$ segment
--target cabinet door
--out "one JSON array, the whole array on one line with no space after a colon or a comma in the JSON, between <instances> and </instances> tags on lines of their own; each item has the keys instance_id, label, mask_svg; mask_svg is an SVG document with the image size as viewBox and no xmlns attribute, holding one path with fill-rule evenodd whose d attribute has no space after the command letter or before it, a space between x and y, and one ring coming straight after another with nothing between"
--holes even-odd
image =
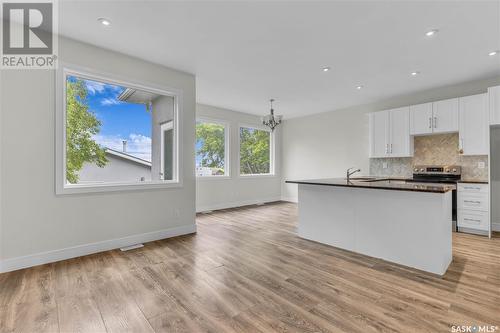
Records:
<instances>
[{"instance_id":1,"label":"cabinet door","mask_svg":"<svg viewBox=\"0 0 500 333\"><path fill-rule=\"evenodd\" d=\"M394 109L389 111L390 117L390 128L389 155L392 157L406 157L413 156L413 148L411 142L414 141L410 139L410 114L409 107L404 107L402 108Z\"/></svg>"},{"instance_id":2,"label":"cabinet door","mask_svg":"<svg viewBox=\"0 0 500 333\"><path fill-rule=\"evenodd\" d=\"M489 105L490 124L493 125L500 125L500 86L495 86L497 87L491 87L488 89Z\"/></svg>"},{"instance_id":3,"label":"cabinet door","mask_svg":"<svg viewBox=\"0 0 500 333\"><path fill-rule=\"evenodd\" d=\"M476 95L468 96L459 99L459 119L460 129L459 142L461 151L463 151L463 155L487 155L489 148L488 136L489 126L489 115L487 105L487 94L480 94Z\"/></svg>"},{"instance_id":4,"label":"cabinet door","mask_svg":"<svg viewBox=\"0 0 500 333\"><path fill-rule=\"evenodd\" d=\"M434 133L443 133L458 132L459 128L459 100L457 97L452 99L438 101L433 103L433 123Z\"/></svg>"},{"instance_id":5,"label":"cabinet door","mask_svg":"<svg viewBox=\"0 0 500 333\"><path fill-rule=\"evenodd\" d=\"M369 115L370 122L369 126L370 134L370 157L387 157L388 153L388 143L389 113L386 111L379 112L374 112Z\"/></svg>"},{"instance_id":6,"label":"cabinet door","mask_svg":"<svg viewBox=\"0 0 500 333\"><path fill-rule=\"evenodd\" d=\"M410 113L410 135L418 135L431 134L433 130L432 125L433 109L432 103L424 103L426 104L413 105L409 107Z\"/></svg>"}]
</instances>

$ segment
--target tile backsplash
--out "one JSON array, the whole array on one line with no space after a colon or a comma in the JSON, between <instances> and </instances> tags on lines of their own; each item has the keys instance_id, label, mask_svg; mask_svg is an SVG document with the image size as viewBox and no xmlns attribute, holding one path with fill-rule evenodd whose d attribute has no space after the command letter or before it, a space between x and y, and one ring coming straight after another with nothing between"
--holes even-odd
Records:
<instances>
[{"instance_id":1,"label":"tile backsplash","mask_svg":"<svg viewBox=\"0 0 500 333\"><path fill-rule=\"evenodd\" d=\"M412 177L412 165L458 165L462 166L462 179L483 181L488 179L488 156L463 156L458 153L458 144L459 140L458 133L445 134L416 137L414 139L415 148L414 157L410 158L376 158L370 159L370 174L380 176ZM479 162L484 162L485 166L483 170L478 167Z\"/></svg>"}]
</instances>

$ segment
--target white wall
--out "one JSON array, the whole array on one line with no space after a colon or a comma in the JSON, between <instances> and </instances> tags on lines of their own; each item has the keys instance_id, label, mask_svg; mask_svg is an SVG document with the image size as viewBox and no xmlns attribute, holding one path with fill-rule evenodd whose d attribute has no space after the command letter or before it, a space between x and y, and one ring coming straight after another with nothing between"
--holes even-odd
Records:
<instances>
[{"instance_id":1,"label":"white wall","mask_svg":"<svg viewBox=\"0 0 500 333\"><path fill-rule=\"evenodd\" d=\"M63 258L65 254L79 255L91 249L101 250L110 245L137 240L137 234L148 238L195 230L194 130L195 118L195 79L192 75L145 62L141 60L62 38L60 42L60 59L65 62L102 71L130 79L183 90L184 102L182 128L183 144L182 148L184 182L181 188L108 193L55 196L55 90L55 75L53 71L37 70L15 70L3 71L1 79L2 94L1 149L2 156L1 175L1 257L4 270L35 263L43 262L43 258ZM107 242L122 238L121 242ZM58 250L71 248L65 252Z\"/></svg>"},{"instance_id":2,"label":"white wall","mask_svg":"<svg viewBox=\"0 0 500 333\"><path fill-rule=\"evenodd\" d=\"M498 204L494 204L500 202L500 127L492 127L491 130L491 184L491 201L492 203L491 208L492 210L491 214L492 218L492 229L495 231L500 231L500 208Z\"/></svg>"},{"instance_id":3,"label":"white wall","mask_svg":"<svg viewBox=\"0 0 500 333\"><path fill-rule=\"evenodd\" d=\"M230 141L229 145L230 153L230 179L200 178L197 179L196 204L197 211L204 211L238 206L250 204L280 200L281 190L281 179L280 175L281 163L281 134L280 125L275 131L276 156L275 161L275 176L262 176L240 177L238 168L239 130L239 124L261 126L260 117L252 115L206 105L197 104L197 108L196 113L198 117L205 117L224 121L229 124L230 136Z\"/></svg>"},{"instance_id":4,"label":"white wall","mask_svg":"<svg viewBox=\"0 0 500 333\"><path fill-rule=\"evenodd\" d=\"M345 177L346 169L350 167L361 168L364 174L369 174L368 144L368 118L367 113L397 107L486 92L488 87L498 85L500 81L499 76L490 79L475 81L444 87L437 88L398 97L370 104L314 115L285 120L282 130L283 150L283 163L282 174L283 180L324 178L333 177ZM282 194L284 200L297 201L297 185L283 183Z\"/></svg>"}]
</instances>

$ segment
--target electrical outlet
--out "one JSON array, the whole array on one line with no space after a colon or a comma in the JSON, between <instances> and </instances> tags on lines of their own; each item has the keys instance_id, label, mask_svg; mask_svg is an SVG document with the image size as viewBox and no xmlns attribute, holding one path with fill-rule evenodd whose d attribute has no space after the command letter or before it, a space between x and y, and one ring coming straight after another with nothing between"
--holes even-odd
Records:
<instances>
[{"instance_id":1,"label":"electrical outlet","mask_svg":"<svg viewBox=\"0 0 500 333\"><path fill-rule=\"evenodd\" d=\"M480 169L484 169L485 167L485 162L478 162L478 168Z\"/></svg>"},{"instance_id":2,"label":"electrical outlet","mask_svg":"<svg viewBox=\"0 0 500 333\"><path fill-rule=\"evenodd\" d=\"M382 169L387 169L388 167L388 163L387 162L383 162L382 167L384 168Z\"/></svg>"}]
</instances>

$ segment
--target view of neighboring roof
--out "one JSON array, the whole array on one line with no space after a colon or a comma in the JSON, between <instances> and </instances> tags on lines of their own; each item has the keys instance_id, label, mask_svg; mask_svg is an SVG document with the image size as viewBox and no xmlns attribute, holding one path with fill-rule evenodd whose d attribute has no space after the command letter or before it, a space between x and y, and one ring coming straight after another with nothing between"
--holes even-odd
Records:
<instances>
[{"instance_id":1,"label":"view of neighboring roof","mask_svg":"<svg viewBox=\"0 0 500 333\"><path fill-rule=\"evenodd\" d=\"M152 167L152 163L151 162L134 156L120 151L115 150L110 148L106 148L106 153L122 159L140 164L146 166L150 168Z\"/></svg>"},{"instance_id":2,"label":"view of neighboring roof","mask_svg":"<svg viewBox=\"0 0 500 333\"><path fill-rule=\"evenodd\" d=\"M120 101L139 104L147 104L149 103L161 95L141 90L139 90L131 88L127 88L116 98Z\"/></svg>"}]
</instances>

